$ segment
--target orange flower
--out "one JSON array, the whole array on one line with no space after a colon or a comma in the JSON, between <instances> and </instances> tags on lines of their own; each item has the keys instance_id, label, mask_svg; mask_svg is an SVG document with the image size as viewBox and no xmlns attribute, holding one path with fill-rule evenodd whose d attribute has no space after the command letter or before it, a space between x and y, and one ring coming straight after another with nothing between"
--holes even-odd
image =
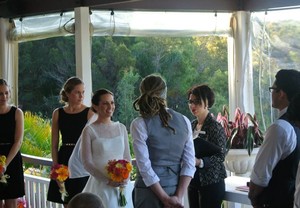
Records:
<instances>
[{"instance_id":1,"label":"orange flower","mask_svg":"<svg viewBox=\"0 0 300 208\"><path fill-rule=\"evenodd\" d=\"M130 173L132 169L132 167L131 163L127 161L122 159L120 160L114 160L116 159L108 161L106 168L107 172L110 179L111 180L118 183L123 182L129 178ZM119 200L118 202L120 207L126 206L127 202L123 192L124 190L124 186L120 186L119 189L120 193L119 194Z\"/></svg>"},{"instance_id":2,"label":"orange flower","mask_svg":"<svg viewBox=\"0 0 300 208\"><path fill-rule=\"evenodd\" d=\"M17 208L26 208L26 201L24 197L21 197L17 199Z\"/></svg>"},{"instance_id":3,"label":"orange flower","mask_svg":"<svg viewBox=\"0 0 300 208\"><path fill-rule=\"evenodd\" d=\"M68 194L65 187L64 182L69 176L69 174L68 167L62 164L56 164L56 165L52 167L50 174L50 178L59 182L60 182L60 191L62 198L63 202L64 200L66 196L67 198Z\"/></svg>"},{"instance_id":4,"label":"orange flower","mask_svg":"<svg viewBox=\"0 0 300 208\"><path fill-rule=\"evenodd\" d=\"M56 170L57 174L58 174L57 179L58 181L62 182L66 180L69 176L68 168L65 166L63 167L62 167Z\"/></svg>"},{"instance_id":5,"label":"orange flower","mask_svg":"<svg viewBox=\"0 0 300 208\"><path fill-rule=\"evenodd\" d=\"M69 174L68 167L64 165L60 164L56 164L58 165L53 166L50 173L50 178L54 180L56 180L60 182L64 182L69 176Z\"/></svg>"}]
</instances>

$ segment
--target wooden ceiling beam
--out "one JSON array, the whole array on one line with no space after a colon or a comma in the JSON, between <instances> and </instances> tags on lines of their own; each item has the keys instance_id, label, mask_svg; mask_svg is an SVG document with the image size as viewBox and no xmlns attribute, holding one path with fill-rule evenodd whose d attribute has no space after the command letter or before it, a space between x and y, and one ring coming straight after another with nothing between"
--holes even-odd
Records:
<instances>
[{"instance_id":1,"label":"wooden ceiling beam","mask_svg":"<svg viewBox=\"0 0 300 208\"><path fill-rule=\"evenodd\" d=\"M70 11L77 7L86 6L112 5L119 4L126 2L137 1L135 0L97 0L99 1L93 0L7 0L5 1L0 1L0 17L7 18L12 18L39 15L52 13L66 11Z\"/></svg>"}]
</instances>

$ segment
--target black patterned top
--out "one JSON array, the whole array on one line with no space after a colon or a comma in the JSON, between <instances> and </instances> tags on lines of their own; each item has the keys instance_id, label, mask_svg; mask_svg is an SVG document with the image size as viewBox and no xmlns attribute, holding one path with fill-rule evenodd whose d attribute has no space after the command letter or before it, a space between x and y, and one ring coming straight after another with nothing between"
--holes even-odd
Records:
<instances>
[{"instance_id":1,"label":"black patterned top","mask_svg":"<svg viewBox=\"0 0 300 208\"><path fill-rule=\"evenodd\" d=\"M195 172L195 176L193 180L199 180L201 186L217 183L223 180L227 177L225 168L224 163L226 149L225 147L226 141L226 137L225 132L221 124L214 119L211 114L208 114L203 124L201 131L198 136L200 138L212 143L217 146L218 146L223 150L219 153L215 154L211 156L201 158L204 163L204 168L198 168L197 166L197 171ZM198 123L197 119L192 121L192 128L194 132ZM196 155L200 153L195 152Z\"/></svg>"}]
</instances>

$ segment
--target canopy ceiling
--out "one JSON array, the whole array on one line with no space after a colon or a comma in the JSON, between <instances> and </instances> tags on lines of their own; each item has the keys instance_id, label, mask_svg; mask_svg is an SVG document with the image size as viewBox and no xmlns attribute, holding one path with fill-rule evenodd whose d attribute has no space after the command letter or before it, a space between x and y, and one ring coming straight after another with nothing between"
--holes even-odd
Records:
<instances>
[{"instance_id":1,"label":"canopy ceiling","mask_svg":"<svg viewBox=\"0 0 300 208\"><path fill-rule=\"evenodd\" d=\"M7 18L14 18L46 14L56 12L61 12L70 11L77 7L89 7L94 10L140 10L173 11L223 11L227 12L234 11L260 11L296 7L300 7L299 0L256 0L183 0L111 0L0 0L0 17Z\"/></svg>"}]
</instances>

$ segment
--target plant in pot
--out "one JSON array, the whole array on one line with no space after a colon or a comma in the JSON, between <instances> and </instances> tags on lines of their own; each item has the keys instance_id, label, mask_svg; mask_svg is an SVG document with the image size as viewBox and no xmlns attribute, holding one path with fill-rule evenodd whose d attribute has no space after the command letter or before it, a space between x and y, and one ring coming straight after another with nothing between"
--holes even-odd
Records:
<instances>
[{"instance_id":1,"label":"plant in pot","mask_svg":"<svg viewBox=\"0 0 300 208\"><path fill-rule=\"evenodd\" d=\"M226 150L227 154L225 160L225 165L226 169L239 175L243 175L251 171L254 164L255 156L251 154L255 148L257 154L258 148L262 144L264 137L262 132L259 128L258 122L255 115L252 115L248 113L242 113L240 108L236 108L234 119L231 121L229 120L229 116L227 108L224 105L222 113L218 113L217 119L216 120L220 122L224 129L227 137L226 146Z\"/></svg>"},{"instance_id":2,"label":"plant in pot","mask_svg":"<svg viewBox=\"0 0 300 208\"><path fill-rule=\"evenodd\" d=\"M258 147L262 144L264 138L262 132L259 128L257 119L254 113L253 117L250 113L242 113L240 108L236 108L235 115L233 121L229 121L229 116L227 108L224 105L222 113L218 113L217 120L220 122L224 129L227 137L226 145L227 153L231 149L246 149L250 157L253 148ZM251 122L251 124L248 123Z\"/></svg>"}]
</instances>

